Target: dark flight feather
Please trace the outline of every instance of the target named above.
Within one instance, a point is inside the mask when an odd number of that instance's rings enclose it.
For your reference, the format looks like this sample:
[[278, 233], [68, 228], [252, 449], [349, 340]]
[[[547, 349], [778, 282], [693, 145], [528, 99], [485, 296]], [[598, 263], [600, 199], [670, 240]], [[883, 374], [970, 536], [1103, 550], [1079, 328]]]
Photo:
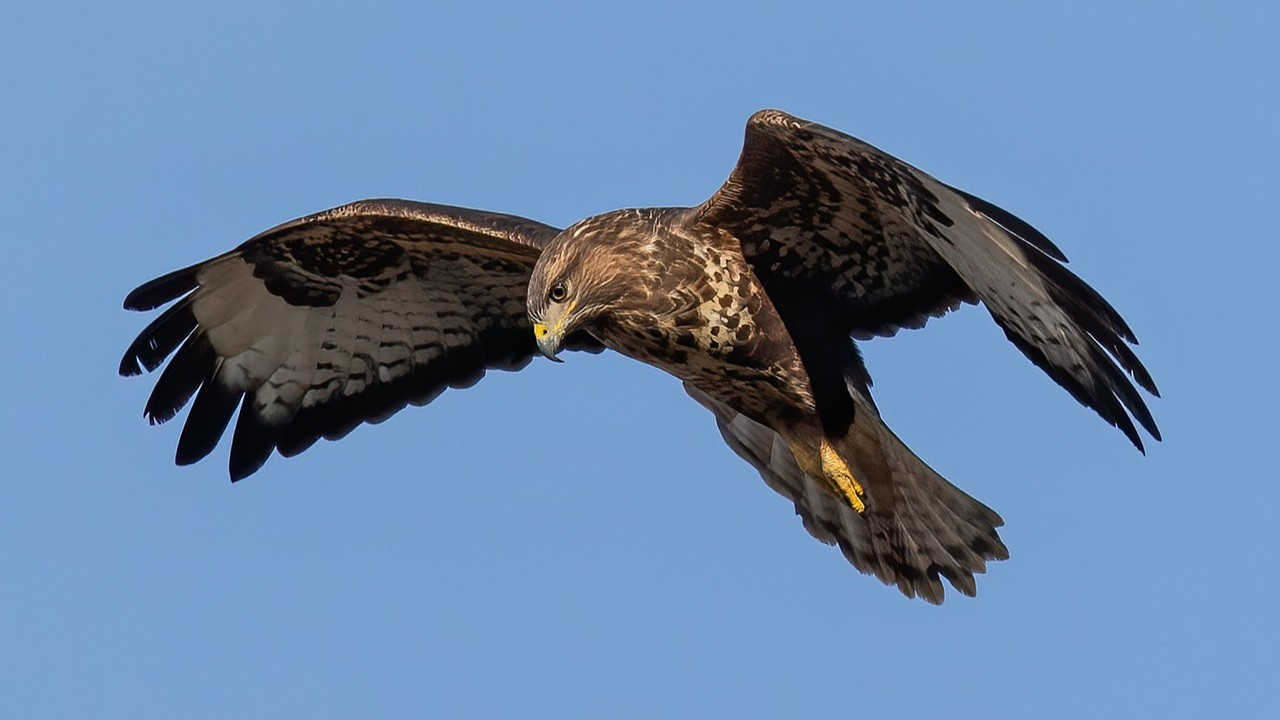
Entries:
[[127, 295], [123, 305], [126, 310], [143, 311], [152, 310], [171, 301], [196, 288], [196, 274], [203, 263], [170, 272], [141, 285]]
[[196, 321], [191, 309], [189, 296], [167, 309], [144, 329], [126, 351], [119, 368], [120, 376], [131, 376], [140, 374], [143, 367], [149, 372], [155, 370], [196, 327]]
[[[941, 603], [946, 582], [968, 596], [989, 561], [1007, 559], [999, 515], [946, 481], [911, 452], [885, 425], [870, 395], [871, 381], [854, 341], [916, 327], [963, 304], [981, 302], [1014, 345], [1064, 389], [1144, 450], [1139, 426], [1158, 441], [1161, 435], [1139, 388], [1158, 397], [1156, 384], [1130, 345], [1138, 344], [1130, 326], [1100, 294], [1065, 267], [1064, 253], [1034, 226], [996, 205], [950, 186], [854, 137], [768, 109], [749, 119], [740, 160], [722, 187], [700, 207], [618, 211], [590, 218], [564, 231], [522, 217], [400, 200], [364, 200], [281, 224], [210, 260], [163, 275], [127, 294], [125, 308], [147, 311], [175, 302], [142, 330], [119, 362], [120, 375], [136, 375], [165, 365], [144, 408], [153, 424], [170, 420], [194, 396], [174, 457], [183, 466], [212, 453], [239, 409], [230, 445], [229, 472], [233, 482], [257, 472], [274, 452], [296, 456], [321, 438], [338, 439], [362, 423], [379, 423], [408, 405], [426, 405], [448, 388], [469, 388], [491, 370], [520, 370], [536, 350], [529, 313], [545, 322], [552, 273], [577, 268], [603, 287], [577, 311], [591, 320], [553, 328], [557, 348], [599, 352], [607, 345], [679, 375], [691, 396], [713, 412], [726, 442], [794, 505], [809, 533], [837, 547], [854, 566], [911, 596]], [[837, 480], [854, 475], [865, 491], [859, 501]], [[849, 465], [842, 476], [832, 468], [831, 453]]]
[[[803, 325], [802, 314], [829, 318], [834, 305], [855, 337], [911, 327], [975, 299], [982, 300], [1013, 343], [1076, 398], [1123, 432], [1141, 450], [1142, 444], [1128, 413], [1157, 439], [1160, 433], [1142, 399], [1115, 363], [1129, 373], [1138, 385], [1157, 395], [1155, 382], [1125, 342], [1136, 343], [1134, 333], [1110, 304], [1063, 265], [1066, 256], [1038, 230], [1005, 210], [950, 186], [854, 137], [769, 109], [755, 114], [748, 124], [742, 157], [723, 187], [695, 211], [695, 221], [733, 233], [772, 298], [775, 287], [821, 286], [834, 298], [823, 304], [793, 302], [794, 292], [778, 294], [778, 309], [789, 327]], [[816, 350], [800, 348], [808, 370], [822, 372], [822, 367], [807, 360]], [[1037, 329], [1047, 325], [1057, 328], [1046, 335]], [[848, 402], [836, 396], [827, 403]], [[1001, 245], [999, 235], [1014, 246]]]
[[216, 356], [203, 331], [198, 331], [190, 334], [158, 379], [148, 400], [144, 412], [146, 417], [154, 424], [168, 422], [190, 400], [202, 383], [209, 379], [210, 369], [216, 361]]
[[1000, 207], [953, 186], [946, 185], [946, 187], [963, 197], [969, 206], [985, 215], [1015, 236], [1054, 259], [1064, 263], [1069, 262], [1064, 253], [1045, 235], [1025, 221]]
[[232, 482], [236, 482], [256, 472], [268, 459], [275, 448], [276, 440], [280, 433], [281, 425], [265, 422], [253, 404], [251, 396], [246, 394], [241, 404], [232, 442], [229, 461], [229, 471]]
[[229, 390], [213, 377], [204, 382], [196, 396], [179, 438], [175, 458], [177, 465], [189, 465], [201, 460], [213, 451], [226, 429], [243, 393]]
[[[143, 330], [126, 351], [119, 368], [122, 376], [153, 370], [178, 348], [157, 382], [145, 412], [155, 423], [171, 419], [192, 395], [196, 397], [178, 443], [176, 462], [186, 465], [213, 451], [239, 405], [239, 417], [231, 442], [230, 472], [234, 480], [254, 473], [277, 447], [283, 456], [300, 453], [320, 438], [339, 439], [363, 422], [380, 422], [408, 404], [426, 404], [446, 388], [470, 388], [490, 369], [516, 370], [528, 364], [536, 348], [524, 309], [526, 281], [542, 247], [559, 232], [556, 228], [509, 215], [409, 201], [365, 200], [292, 221], [259, 234], [231, 252], [147, 282], [128, 295], [125, 305], [131, 309], [151, 309], [178, 299]], [[355, 318], [386, 339], [370, 341], [358, 364], [341, 358], [354, 338], [341, 335]], [[305, 352], [296, 355], [267, 341], [275, 330], [260, 323], [274, 321], [308, 328], [296, 341]], [[280, 403], [272, 412], [284, 420], [266, 423], [252, 400], [274, 372]], [[415, 303], [412, 317], [396, 303], [376, 299], [405, 282], [424, 288], [404, 296]], [[303, 378], [319, 378], [337, 366], [349, 373], [323, 387], [297, 388]], [[601, 346], [592, 338], [577, 333], [568, 346], [599, 352]], [[413, 323], [426, 323], [415, 332], [426, 341], [412, 348], [401, 337]], [[345, 297], [353, 304], [338, 317], [336, 302]], [[311, 369], [291, 367], [310, 358], [322, 358]], [[220, 327], [201, 327], [197, 315], [217, 321]], [[248, 382], [248, 393], [225, 385]], [[271, 311], [274, 296], [286, 303]], [[276, 352], [274, 364], [263, 359]]]

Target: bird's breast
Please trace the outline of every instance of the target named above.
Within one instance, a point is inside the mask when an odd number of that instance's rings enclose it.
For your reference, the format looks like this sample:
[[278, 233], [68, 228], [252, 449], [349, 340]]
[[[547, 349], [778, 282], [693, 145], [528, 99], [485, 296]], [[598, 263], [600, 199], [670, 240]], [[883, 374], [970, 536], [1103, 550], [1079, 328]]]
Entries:
[[[649, 296], [643, 303], [615, 312], [609, 320], [593, 332], [612, 350], [659, 368], [743, 411], [745, 404], [808, 406], [812, 404], [807, 378], [794, 347], [777, 312], [740, 254], [709, 244], [695, 244], [680, 256], [681, 261], [653, 275]], [[751, 392], [738, 392], [747, 387]]]

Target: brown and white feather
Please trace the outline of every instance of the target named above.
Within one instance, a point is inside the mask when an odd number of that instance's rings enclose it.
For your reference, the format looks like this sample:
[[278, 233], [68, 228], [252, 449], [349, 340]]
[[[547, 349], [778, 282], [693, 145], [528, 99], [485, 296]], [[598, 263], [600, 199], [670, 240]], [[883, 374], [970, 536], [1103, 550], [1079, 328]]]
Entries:
[[[239, 408], [229, 459], [233, 480], [256, 471], [274, 451], [296, 455], [320, 438], [339, 438], [361, 422], [380, 422], [407, 404], [427, 404], [447, 387], [468, 387], [491, 369], [520, 369], [537, 349], [529, 318], [551, 321], [553, 344], [596, 351], [606, 346], [677, 375], [695, 399], [713, 412], [726, 442], [794, 505], [809, 533], [840, 548], [853, 565], [910, 595], [941, 602], [944, 579], [969, 596], [988, 561], [1006, 558], [998, 514], [950, 484], [909, 450], [886, 426], [870, 397], [870, 379], [853, 339], [892, 334], [969, 303], [982, 302], [1013, 344], [1064, 388], [1143, 448], [1137, 425], [1161, 437], [1136, 385], [1156, 395], [1155, 383], [1130, 347], [1137, 339], [1121, 317], [1099, 294], [1065, 268], [1063, 253], [1029, 224], [991, 203], [958, 190], [858, 139], [775, 110], [765, 110], [749, 119], [741, 158], [722, 188], [698, 207], [624, 210], [591, 217], [565, 230], [502, 214], [404, 201], [363, 201], [284, 223], [209, 261], [162, 276], [129, 293], [125, 307], [142, 311], [173, 303], [143, 330], [120, 362], [126, 376], [165, 365], [145, 408], [152, 422], [168, 421], [194, 396], [177, 448], [178, 463], [193, 462], [211, 453]], [[831, 448], [866, 491], [864, 508], [857, 508], [823, 475]]]
[[379, 422], [407, 404], [425, 404], [447, 387], [469, 387], [489, 369], [518, 370], [530, 361], [534, 348], [525, 308], [527, 281], [542, 248], [559, 230], [527, 220], [486, 212], [419, 203], [380, 200], [355, 203], [294, 221], [260, 234], [231, 252], [149, 283], [131, 294], [125, 307], [144, 309], [177, 299], [176, 306], [141, 333], [120, 364], [123, 375], [157, 367], [180, 343], [189, 342], [192, 349], [176, 354], [148, 405], [148, 416], [159, 423], [171, 418], [193, 393], [200, 392], [177, 452], [180, 463], [195, 462], [211, 451], [244, 396], [232, 450], [232, 477], [239, 478], [256, 470], [275, 448], [288, 456], [302, 451], [320, 437], [339, 438], [361, 422]]

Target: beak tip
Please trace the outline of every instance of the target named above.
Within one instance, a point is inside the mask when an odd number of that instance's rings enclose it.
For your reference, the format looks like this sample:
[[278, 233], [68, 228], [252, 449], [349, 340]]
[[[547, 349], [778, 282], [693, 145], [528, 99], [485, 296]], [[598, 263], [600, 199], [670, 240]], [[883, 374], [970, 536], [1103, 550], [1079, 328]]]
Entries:
[[558, 338], [552, 338], [549, 329], [545, 324], [535, 322], [532, 327], [538, 349], [541, 354], [548, 359], [554, 362], [561, 363], [565, 361], [557, 357], [559, 346]]

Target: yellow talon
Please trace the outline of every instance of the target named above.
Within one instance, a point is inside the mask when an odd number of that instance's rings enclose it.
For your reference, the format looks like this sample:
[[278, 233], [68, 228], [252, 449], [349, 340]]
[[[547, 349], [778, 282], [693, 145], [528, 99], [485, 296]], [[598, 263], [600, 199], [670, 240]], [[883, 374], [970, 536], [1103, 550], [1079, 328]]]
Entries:
[[823, 474], [836, 492], [856, 511], [861, 515], [865, 510], [865, 505], [862, 499], [866, 494], [844, 461], [824, 438], [820, 446], [820, 454]]

